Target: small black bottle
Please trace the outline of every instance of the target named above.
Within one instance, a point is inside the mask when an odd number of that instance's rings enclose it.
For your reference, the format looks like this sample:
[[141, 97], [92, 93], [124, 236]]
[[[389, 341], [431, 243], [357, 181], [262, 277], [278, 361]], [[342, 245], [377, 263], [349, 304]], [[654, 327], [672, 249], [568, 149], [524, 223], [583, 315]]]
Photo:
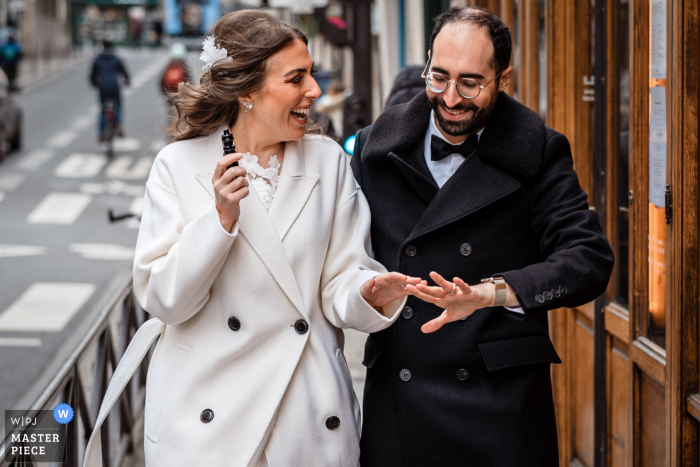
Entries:
[[[236, 150], [232, 134], [230, 133], [229, 129], [225, 129], [222, 136], [223, 150], [223, 155], [225, 156], [232, 153], [236, 153]], [[230, 167], [239, 166], [238, 161], [234, 161], [233, 163], [227, 166], [227, 169], [232, 168]]]

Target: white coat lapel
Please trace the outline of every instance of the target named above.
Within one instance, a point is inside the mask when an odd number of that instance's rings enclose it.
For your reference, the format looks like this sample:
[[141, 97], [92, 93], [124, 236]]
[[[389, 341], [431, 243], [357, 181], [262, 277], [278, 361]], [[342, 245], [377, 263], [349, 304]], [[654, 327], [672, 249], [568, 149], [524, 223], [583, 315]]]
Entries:
[[277, 189], [269, 210], [269, 215], [274, 223], [281, 240], [283, 240], [305, 205], [319, 178], [318, 174], [306, 174], [303, 146], [300, 140], [299, 142], [290, 142], [286, 144], [283, 164]]
[[[249, 196], [243, 199], [240, 204], [241, 212], [239, 219], [239, 233], [242, 234], [263, 262], [275, 280], [302, 316], [308, 319], [308, 315], [297, 283], [287, 255], [276, 228], [263, 204], [255, 190], [251, 187]], [[207, 161], [210, 163], [211, 171], [222, 154], [221, 143], [221, 135], [225, 126], [210, 135], [208, 139]], [[213, 199], [214, 196], [212, 177], [213, 173], [206, 174], [198, 173], [194, 176]]]

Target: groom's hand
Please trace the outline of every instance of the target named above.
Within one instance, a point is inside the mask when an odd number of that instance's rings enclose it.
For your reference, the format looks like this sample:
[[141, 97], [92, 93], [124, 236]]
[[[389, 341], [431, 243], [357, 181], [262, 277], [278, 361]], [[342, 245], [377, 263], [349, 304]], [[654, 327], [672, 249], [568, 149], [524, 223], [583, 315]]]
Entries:
[[438, 330], [445, 324], [468, 317], [477, 310], [491, 306], [496, 301], [495, 290], [492, 284], [481, 284], [474, 286], [470, 286], [456, 276], [451, 283], [435, 272], [431, 272], [430, 276], [439, 286], [431, 287], [423, 284], [413, 285], [407, 285], [407, 290], [416, 297], [445, 309], [440, 316], [424, 324], [421, 329], [425, 333], [430, 333]]

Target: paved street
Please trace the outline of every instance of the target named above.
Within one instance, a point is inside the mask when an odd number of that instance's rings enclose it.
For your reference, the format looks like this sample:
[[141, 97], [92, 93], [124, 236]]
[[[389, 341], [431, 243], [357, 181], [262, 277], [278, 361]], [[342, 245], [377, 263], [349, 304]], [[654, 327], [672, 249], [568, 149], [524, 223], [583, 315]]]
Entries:
[[95, 305], [106, 286], [118, 272], [130, 268], [138, 229], [137, 221], [109, 224], [106, 211], [111, 207], [117, 212], [140, 211], [144, 184], [155, 154], [164, 144], [160, 128], [164, 123], [164, 107], [156, 86], [167, 60], [166, 53], [145, 50], [141, 52], [120, 51], [132, 78], [132, 86], [124, 92], [125, 137], [117, 142], [114, 160], [107, 160], [103, 147], [97, 144], [97, 119], [99, 107], [96, 93], [88, 84], [89, 63], [85, 63], [55, 75], [25, 90], [16, 101], [24, 112], [24, 147], [20, 153], [11, 153], [0, 166], [0, 325], [0, 398], [4, 410], [15, 407], [27, 390], [43, 371], [61, 346], [73, 338], [83, 316]]
[[[59, 349], [70, 346], [112, 279], [131, 267], [138, 226], [135, 220], [112, 224], [107, 221], [107, 210], [111, 208], [117, 213], [140, 212], [145, 182], [154, 157], [165, 143], [162, 127], [165, 123], [165, 109], [157, 84], [168, 58], [165, 51], [119, 51], [132, 77], [132, 85], [123, 94], [125, 137], [117, 141], [115, 157], [110, 161], [105, 155], [105, 148], [97, 144], [97, 119], [99, 107], [95, 91], [88, 86], [89, 62], [59, 73], [25, 90], [16, 102], [24, 110], [24, 146], [21, 152], [11, 154], [0, 165], [0, 328], [0, 397], [2, 409], [21, 408], [32, 395], [27, 390], [41, 380], [60, 356]], [[365, 375], [361, 363], [364, 334], [347, 332], [346, 353], [359, 397]], [[189, 56], [192, 70], [198, 70], [198, 53]]]

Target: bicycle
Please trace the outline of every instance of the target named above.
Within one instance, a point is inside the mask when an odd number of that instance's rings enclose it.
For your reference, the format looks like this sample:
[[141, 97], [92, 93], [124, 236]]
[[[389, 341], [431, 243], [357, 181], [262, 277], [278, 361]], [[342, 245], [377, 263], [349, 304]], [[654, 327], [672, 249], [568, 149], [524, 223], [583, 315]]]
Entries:
[[115, 99], [106, 99], [103, 106], [103, 112], [102, 116], [103, 120], [103, 128], [102, 137], [107, 146], [106, 153], [108, 158], [112, 160], [114, 153], [114, 138], [116, 134], [118, 105]]

